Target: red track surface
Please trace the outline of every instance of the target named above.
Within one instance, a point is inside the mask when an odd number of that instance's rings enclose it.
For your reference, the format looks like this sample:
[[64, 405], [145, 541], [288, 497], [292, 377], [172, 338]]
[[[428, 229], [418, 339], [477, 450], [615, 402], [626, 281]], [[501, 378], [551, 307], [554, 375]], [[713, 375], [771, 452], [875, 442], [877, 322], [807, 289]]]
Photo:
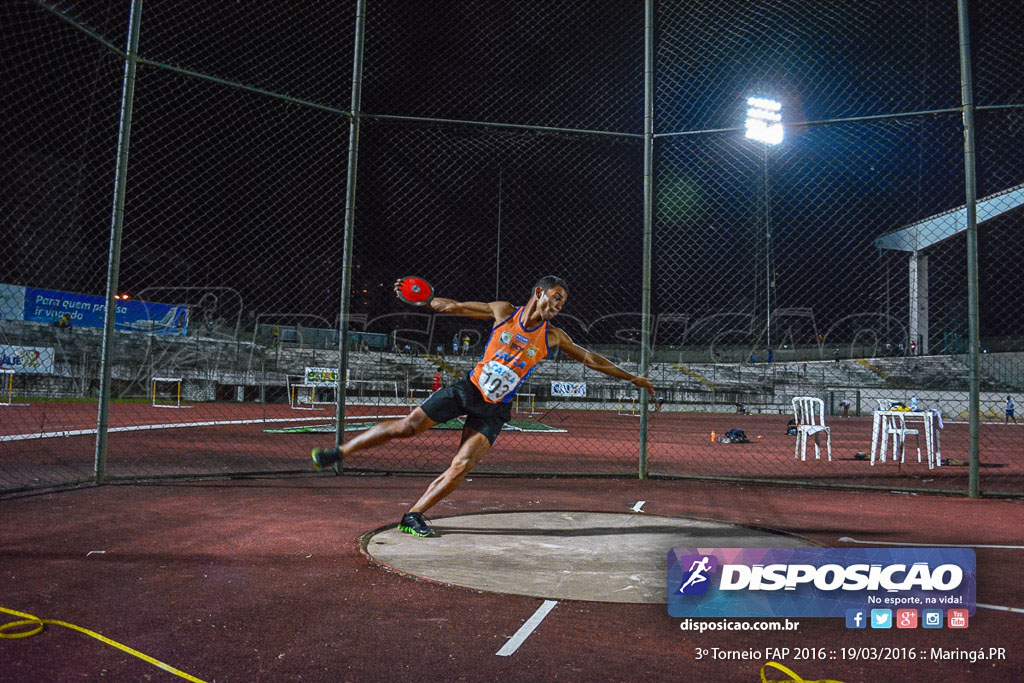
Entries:
[[[757, 681], [763, 657], [750, 661], [695, 660], [696, 648], [763, 651], [768, 647], [898, 646], [918, 649], [1005, 647], [1008, 659], [992, 662], [798, 660], [783, 660], [806, 679], [913, 681], [951, 679], [1018, 682], [1024, 666], [1024, 614], [979, 609], [965, 631], [852, 631], [838, 619], [801, 620], [799, 632], [687, 632], [661, 606], [560, 602], [512, 657], [494, 655], [540, 604], [540, 599], [484, 593], [418, 581], [384, 571], [359, 554], [358, 538], [366, 532], [395, 521], [425, 487], [429, 477], [320, 475], [223, 483], [118, 485], [4, 499], [0, 552], [0, 605], [89, 628], [208, 681], [471, 680], [682, 680]], [[625, 512], [639, 499], [650, 514], [722, 520], [778, 529], [833, 547], [843, 535], [884, 545], [889, 542], [1024, 545], [1022, 502], [661, 480], [511, 479], [475, 477], [435, 510], [437, 516], [496, 510], [589, 510]], [[0, 640], [0, 678], [13, 681], [178, 680], [133, 657], [65, 629], [50, 627], [43, 633], [20, 641]], [[1024, 608], [1021, 550], [978, 549], [978, 603]]]
[[[871, 418], [831, 419], [833, 461], [794, 458], [794, 437], [785, 435], [786, 416], [746, 416], [727, 414], [664, 413], [651, 415], [648, 470], [653, 474], [725, 477], [741, 477], [901, 488], [965, 491], [968, 485], [966, 465], [948, 466], [932, 470], [916, 461], [913, 438], [908, 443], [907, 463], [899, 467], [891, 461], [873, 466], [853, 456], [870, 450]], [[330, 412], [292, 411], [288, 406], [221, 403], [176, 410], [135, 403], [116, 403], [111, 405], [110, 424], [113, 429], [141, 426], [145, 429], [110, 433], [108, 449], [108, 473], [114, 475], [146, 475], [291, 470], [307, 468], [310, 448], [331, 442], [331, 434], [264, 434], [264, 429], [299, 425], [261, 420], [314, 418], [330, 423]], [[637, 473], [638, 419], [603, 412], [559, 409], [536, 419], [567, 431], [563, 433], [504, 432], [479, 468], [481, 472], [632, 474]], [[0, 472], [0, 487], [90, 478], [96, 437], [90, 435], [0, 442], [7, 472]], [[448, 464], [458, 440], [457, 432], [435, 430], [410, 441], [394, 442], [377, 451], [357, 454], [345, 463], [350, 469], [436, 471]], [[982, 491], [1024, 491], [1024, 428], [984, 423], [981, 434]], [[95, 429], [95, 404], [53, 402], [3, 409], [0, 435], [40, 433]], [[948, 423], [942, 433], [942, 457], [968, 462], [967, 424]], [[720, 444], [710, 442], [711, 430], [720, 434], [732, 428], [744, 429], [753, 444]], [[155, 429], [160, 424], [254, 420], [244, 424]], [[349, 415], [374, 414], [374, 407], [351, 406]], [[380, 411], [396, 415], [409, 409], [398, 407]]]

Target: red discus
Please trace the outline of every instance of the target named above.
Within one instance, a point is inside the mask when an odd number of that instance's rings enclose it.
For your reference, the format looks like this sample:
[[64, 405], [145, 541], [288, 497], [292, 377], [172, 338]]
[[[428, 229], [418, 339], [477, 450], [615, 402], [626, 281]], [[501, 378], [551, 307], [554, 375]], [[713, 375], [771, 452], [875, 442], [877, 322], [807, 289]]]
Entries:
[[432, 300], [434, 293], [432, 286], [423, 278], [415, 276], [407, 276], [401, 278], [399, 288], [397, 294], [398, 298], [408, 304], [416, 306], [422, 306], [427, 304]]

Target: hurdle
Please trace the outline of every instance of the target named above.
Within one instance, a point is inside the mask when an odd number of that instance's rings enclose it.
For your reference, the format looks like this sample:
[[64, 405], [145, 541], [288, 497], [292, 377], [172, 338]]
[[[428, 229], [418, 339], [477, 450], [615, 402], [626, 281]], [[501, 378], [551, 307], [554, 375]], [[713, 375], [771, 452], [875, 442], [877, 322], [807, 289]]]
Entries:
[[640, 413], [636, 396], [628, 396], [624, 394], [619, 394], [617, 409], [617, 415], [622, 416], [633, 417], [640, 418]]
[[400, 390], [399, 382], [393, 380], [371, 379], [348, 379], [346, 383], [346, 403], [350, 405], [375, 406], [375, 415], [379, 417], [390, 417], [394, 415], [385, 415], [380, 411], [383, 407], [407, 409], [413, 407], [413, 402], [414, 393], [422, 390], [408, 389], [404, 391]]
[[3, 381], [5, 392], [5, 397], [0, 400], [0, 406], [13, 406], [13, 386], [15, 371], [12, 369], [0, 369], [0, 376], [6, 377]]
[[[434, 393], [432, 389], [418, 389], [412, 388], [409, 390], [408, 401], [408, 407], [413, 408], [417, 406], [424, 400]], [[423, 395], [423, 399], [417, 399], [417, 394]]]
[[[162, 408], [191, 408], [192, 406], [181, 404], [181, 386], [183, 381], [181, 377], [151, 377], [151, 403], [153, 407]], [[157, 403], [157, 387], [158, 383], [174, 383], [176, 387], [175, 398], [175, 403]]]
[[[515, 397], [514, 410], [517, 414], [531, 416], [536, 416], [541, 414], [535, 409], [536, 405], [536, 394], [532, 393], [517, 393]], [[528, 405], [528, 410], [522, 410], [520, 402], [522, 398]]]
[[[335, 389], [335, 387], [299, 382], [301, 383], [289, 383], [289, 404], [292, 410], [303, 410], [312, 411], [329, 410], [330, 406], [334, 405], [334, 401], [317, 401], [317, 389]], [[304, 391], [308, 391], [308, 403], [303, 400], [305, 397]]]

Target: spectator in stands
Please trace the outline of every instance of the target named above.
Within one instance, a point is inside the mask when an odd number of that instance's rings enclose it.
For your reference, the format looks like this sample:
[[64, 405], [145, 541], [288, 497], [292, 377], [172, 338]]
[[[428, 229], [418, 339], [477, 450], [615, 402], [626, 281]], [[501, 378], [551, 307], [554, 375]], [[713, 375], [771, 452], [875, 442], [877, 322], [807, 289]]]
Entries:
[[436, 392], [441, 388], [442, 384], [442, 369], [438, 367], [432, 378], [432, 391]]
[[773, 348], [769, 346], [767, 350], [767, 360], [766, 362], [770, 364], [773, 363], [773, 359], [774, 355]]
[[453, 356], [458, 355], [459, 349], [459, 342], [458, 335], [456, 332], [452, 339], [452, 344]]
[[1006, 395], [1006, 402], [1004, 410], [1004, 424], [1007, 424], [1011, 418], [1016, 426], [1017, 422], [1014, 414], [1015, 410], [1014, 402], [1011, 395]]
[[841, 363], [840, 362], [840, 352], [838, 347], [835, 347], [834, 352], [834, 362], [837, 364]]
[[470, 348], [470, 337], [467, 335], [463, 337], [462, 343], [462, 347], [463, 355], [468, 355]]
[[[481, 357], [468, 376], [437, 391], [405, 417], [379, 423], [343, 444], [313, 450], [312, 457], [316, 468], [340, 467], [344, 457], [401, 438], [413, 437], [440, 423], [466, 416], [457, 451], [449, 467], [429, 484], [425, 492], [403, 517], [397, 528], [402, 532], [422, 537], [436, 534], [423, 518], [423, 513], [455, 491], [473, 468], [488, 452], [511, 415], [512, 402], [524, 381], [555, 348], [592, 370], [630, 383], [656, 396], [651, 379], [635, 375], [615, 365], [605, 357], [577, 346], [565, 332], [551, 324], [568, 299], [568, 284], [560, 278], [548, 275], [537, 281], [524, 305], [516, 306], [507, 301], [465, 302], [435, 296], [428, 305], [433, 312], [463, 316], [489, 322], [493, 328]], [[402, 285], [399, 281], [395, 283], [396, 296]]]
[[69, 313], [65, 313], [54, 323], [57, 328], [61, 330], [70, 330], [72, 326], [71, 318]]
[[807, 362], [802, 363], [802, 368], [804, 376], [806, 377], [808, 373], [808, 366]]
[[755, 365], [757, 361], [756, 353], [752, 352], [749, 361], [750, 365]]

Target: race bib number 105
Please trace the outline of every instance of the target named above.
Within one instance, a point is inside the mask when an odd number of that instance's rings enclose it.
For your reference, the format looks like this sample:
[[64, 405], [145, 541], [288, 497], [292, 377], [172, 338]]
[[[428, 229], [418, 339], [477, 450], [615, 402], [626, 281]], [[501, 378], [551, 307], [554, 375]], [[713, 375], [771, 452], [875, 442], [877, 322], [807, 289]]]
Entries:
[[496, 361], [492, 360], [484, 365], [479, 380], [479, 387], [486, 398], [493, 402], [499, 402], [515, 388], [520, 380], [519, 376], [510, 368]]

